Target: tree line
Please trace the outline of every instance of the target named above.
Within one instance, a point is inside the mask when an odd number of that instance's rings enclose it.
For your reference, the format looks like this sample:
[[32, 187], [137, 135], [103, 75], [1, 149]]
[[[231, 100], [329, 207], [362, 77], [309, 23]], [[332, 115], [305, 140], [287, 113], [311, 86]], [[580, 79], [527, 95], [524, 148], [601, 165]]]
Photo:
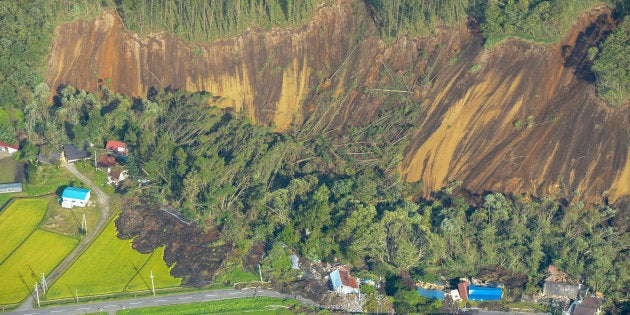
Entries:
[[116, 2], [115, 7], [129, 30], [143, 34], [160, 31], [165, 31], [189, 41], [209, 41], [219, 37], [232, 36], [244, 31], [253, 24], [263, 28], [269, 28], [274, 25], [295, 25], [311, 14], [317, 6], [328, 1], [322, 0], [218, 0], [206, 1], [196, 0], [192, 1], [170, 0], [121, 0]]

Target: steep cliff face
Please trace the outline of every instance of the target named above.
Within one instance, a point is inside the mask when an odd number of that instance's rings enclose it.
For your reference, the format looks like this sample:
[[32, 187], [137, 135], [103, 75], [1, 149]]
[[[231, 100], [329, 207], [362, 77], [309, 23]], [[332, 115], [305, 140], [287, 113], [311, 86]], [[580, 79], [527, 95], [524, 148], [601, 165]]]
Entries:
[[360, 2], [348, 0], [321, 8], [307, 24], [293, 29], [264, 31], [253, 28], [241, 35], [207, 44], [187, 43], [160, 33], [143, 38], [125, 32], [116, 12], [107, 12], [97, 21], [73, 23], [59, 27], [49, 64], [48, 82], [51, 87], [66, 84], [94, 91], [100, 82], [121, 93], [141, 97], [152, 87], [170, 86], [194, 91], [205, 90], [226, 98], [222, 105], [246, 112], [255, 122], [274, 125], [281, 131], [314, 117], [318, 119], [313, 127], [341, 132], [375, 118], [379, 111], [412, 100], [423, 104], [410, 136], [411, 142], [399, 171], [409, 181], [424, 180], [425, 196], [454, 180], [462, 180], [465, 187], [474, 192], [495, 191], [545, 195], [578, 192], [595, 201], [607, 196], [614, 201], [630, 196], [630, 159], [628, 154], [629, 128], [628, 105], [615, 109], [607, 107], [595, 95], [586, 50], [597, 44], [614, 23], [607, 8], [599, 7], [584, 15], [560, 44], [543, 46], [511, 39], [491, 51], [484, 49], [474, 24], [436, 30], [427, 38], [401, 37], [391, 43], [380, 39], [373, 22]]
[[281, 129], [286, 129], [294, 121], [299, 122], [301, 118], [301, 105], [316, 77], [313, 72], [333, 68], [356, 36], [353, 14], [348, 3], [342, 3], [325, 8], [308, 23], [296, 30], [274, 29], [268, 32], [252, 28], [240, 36], [207, 44], [188, 43], [161, 33], [143, 38], [124, 32], [124, 25], [115, 11], [107, 12], [95, 21], [81, 21], [63, 26], [58, 29], [49, 65], [48, 82], [52, 87], [67, 84], [91, 91], [95, 90], [100, 82], [119, 92], [136, 97], [145, 97], [150, 87], [161, 88], [168, 86], [194, 91], [210, 91], [225, 98], [224, 106], [247, 112], [254, 121], [267, 124], [273, 121]]

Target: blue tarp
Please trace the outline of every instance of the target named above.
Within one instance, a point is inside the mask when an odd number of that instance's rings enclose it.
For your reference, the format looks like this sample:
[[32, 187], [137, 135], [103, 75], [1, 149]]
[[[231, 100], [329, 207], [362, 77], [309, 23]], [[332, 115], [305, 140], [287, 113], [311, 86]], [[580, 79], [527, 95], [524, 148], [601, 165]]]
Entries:
[[339, 270], [337, 269], [330, 273], [330, 279], [332, 286], [333, 290], [335, 290], [342, 285], [341, 276], [340, 278]]
[[419, 287], [418, 290], [419, 295], [423, 297], [435, 299], [444, 300], [445, 292], [443, 291], [438, 290], [426, 289]]
[[70, 187], [66, 187], [68, 188], [65, 188], [61, 196], [63, 198], [73, 199], [78, 200], [86, 200], [87, 196], [90, 191], [91, 190], [80, 188]]
[[481, 301], [501, 300], [502, 296], [502, 288], [489, 287], [470, 285], [468, 288], [468, 300]]

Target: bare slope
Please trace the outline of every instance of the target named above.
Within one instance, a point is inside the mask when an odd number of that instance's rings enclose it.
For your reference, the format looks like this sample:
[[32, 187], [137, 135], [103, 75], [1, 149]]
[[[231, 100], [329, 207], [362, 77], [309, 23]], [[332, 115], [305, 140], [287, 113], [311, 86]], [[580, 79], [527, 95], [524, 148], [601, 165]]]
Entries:
[[423, 103], [400, 172], [408, 181], [423, 180], [426, 196], [453, 180], [462, 180], [466, 188], [479, 193], [489, 190], [539, 195], [580, 193], [593, 201], [608, 197], [614, 201], [630, 194], [629, 121], [627, 105], [617, 109], [608, 108], [595, 96], [586, 53], [588, 47], [597, 44], [614, 23], [607, 8], [599, 7], [584, 15], [560, 44], [543, 46], [511, 39], [491, 51], [484, 50], [474, 23], [455, 28], [439, 28], [426, 38], [401, 37], [392, 43], [379, 39], [372, 20], [358, 1], [342, 0], [331, 6], [322, 7], [310, 22], [296, 29], [263, 31], [253, 28], [241, 35], [207, 44], [192, 44], [161, 34], [141, 38], [126, 32], [116, 14], [111, 12], [96, 21], [67, 24], [59, 28], [49, 63], [48, 84], [54, 87], [64, 83], [93, 91], [100, 82], [120, 92], [135, 96], [145, 96], [150, 87], [172, 86], [194, 91], [206, 90], [227, 98], [223, 105], [247, 112], [254, 121], [265, 124], [274, 123], [281, 131], [315, 116], [323, 118], [312, 124], [313, 128], [343, 132], [352, 126], [374, 119], [378, 111], [411, 99]]

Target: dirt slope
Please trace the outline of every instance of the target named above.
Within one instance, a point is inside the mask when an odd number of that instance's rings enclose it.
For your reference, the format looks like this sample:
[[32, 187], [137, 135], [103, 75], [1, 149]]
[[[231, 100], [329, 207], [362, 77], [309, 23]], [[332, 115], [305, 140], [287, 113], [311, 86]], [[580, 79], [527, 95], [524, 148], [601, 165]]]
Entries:
[[629, 112], [627, 105], [617, 109], [608, 108], [595, 95], [586, 50], [597, 43], [615, 25], [607, 8], [599, 7], [582, 17], [561, 43], [546, 46], [510, 40], [491, 51], [485, 50], [474, 23], [454, 28], [439, 28], [425, 39], [403, 36], [390, 43], [380, 39], [371, 19], [359, 1], [341, 0], [330, 6], [323, 6], [307, 24], [290, 30], [276, 29], [264, 31], [253, 28], [241, 35], [207, 44], [189, 44], [161, 33], [142, 38], [126, 32], [114, 11], [95, 21], [69, 24], [59, 27], [49, 63], [48, 83], [52, 88], [64, 83], [92, 91], [101, 82], [120, 92], [135, 96], [144, 96], [150, 87], [174, 86], [194, 91], [206, 90], [227, 98], [223, 105], [246, 111], [254, 121], [284, 130], [313, 116], [322, 117], [320, 126], [342, 132], [352, 126], [373, 120], [379, 111], [412, 99], [423, 104], [400, 171], [408, 181], [424, 180], [425, 196], [454, 180], [462, 180], [466, 188], [478, 194], [488, 190], [539, 195], [580, 193], [583, 197], [594, 200], [630, 201]]
[[628, 106], [614, 110], [602, 103], [595, 95], [586, 52], [589, 47], [598, 44], [604, 34], [615, 25], [608, 10], [601, 7], [582, 18], [559, 45], [543, 46], [512, 40], [492, 51], [480, 51], [473, 61], [480, 69], [472, 73], [469, 63], [460, 63], [445, 69], [436, 80], [433, 90], [424, 102], [428, 108], [401, 169], [407, 180], [424, 180], [428, 192], [441, 187], [451, 180], [462, 180], [468, 189], [479, 193], [486, 190], [544, 195], [563, 195], [575, 191], [595, 199], [606, 196], [614, 200], [628, 193], [629, 168], [628, 157]]

